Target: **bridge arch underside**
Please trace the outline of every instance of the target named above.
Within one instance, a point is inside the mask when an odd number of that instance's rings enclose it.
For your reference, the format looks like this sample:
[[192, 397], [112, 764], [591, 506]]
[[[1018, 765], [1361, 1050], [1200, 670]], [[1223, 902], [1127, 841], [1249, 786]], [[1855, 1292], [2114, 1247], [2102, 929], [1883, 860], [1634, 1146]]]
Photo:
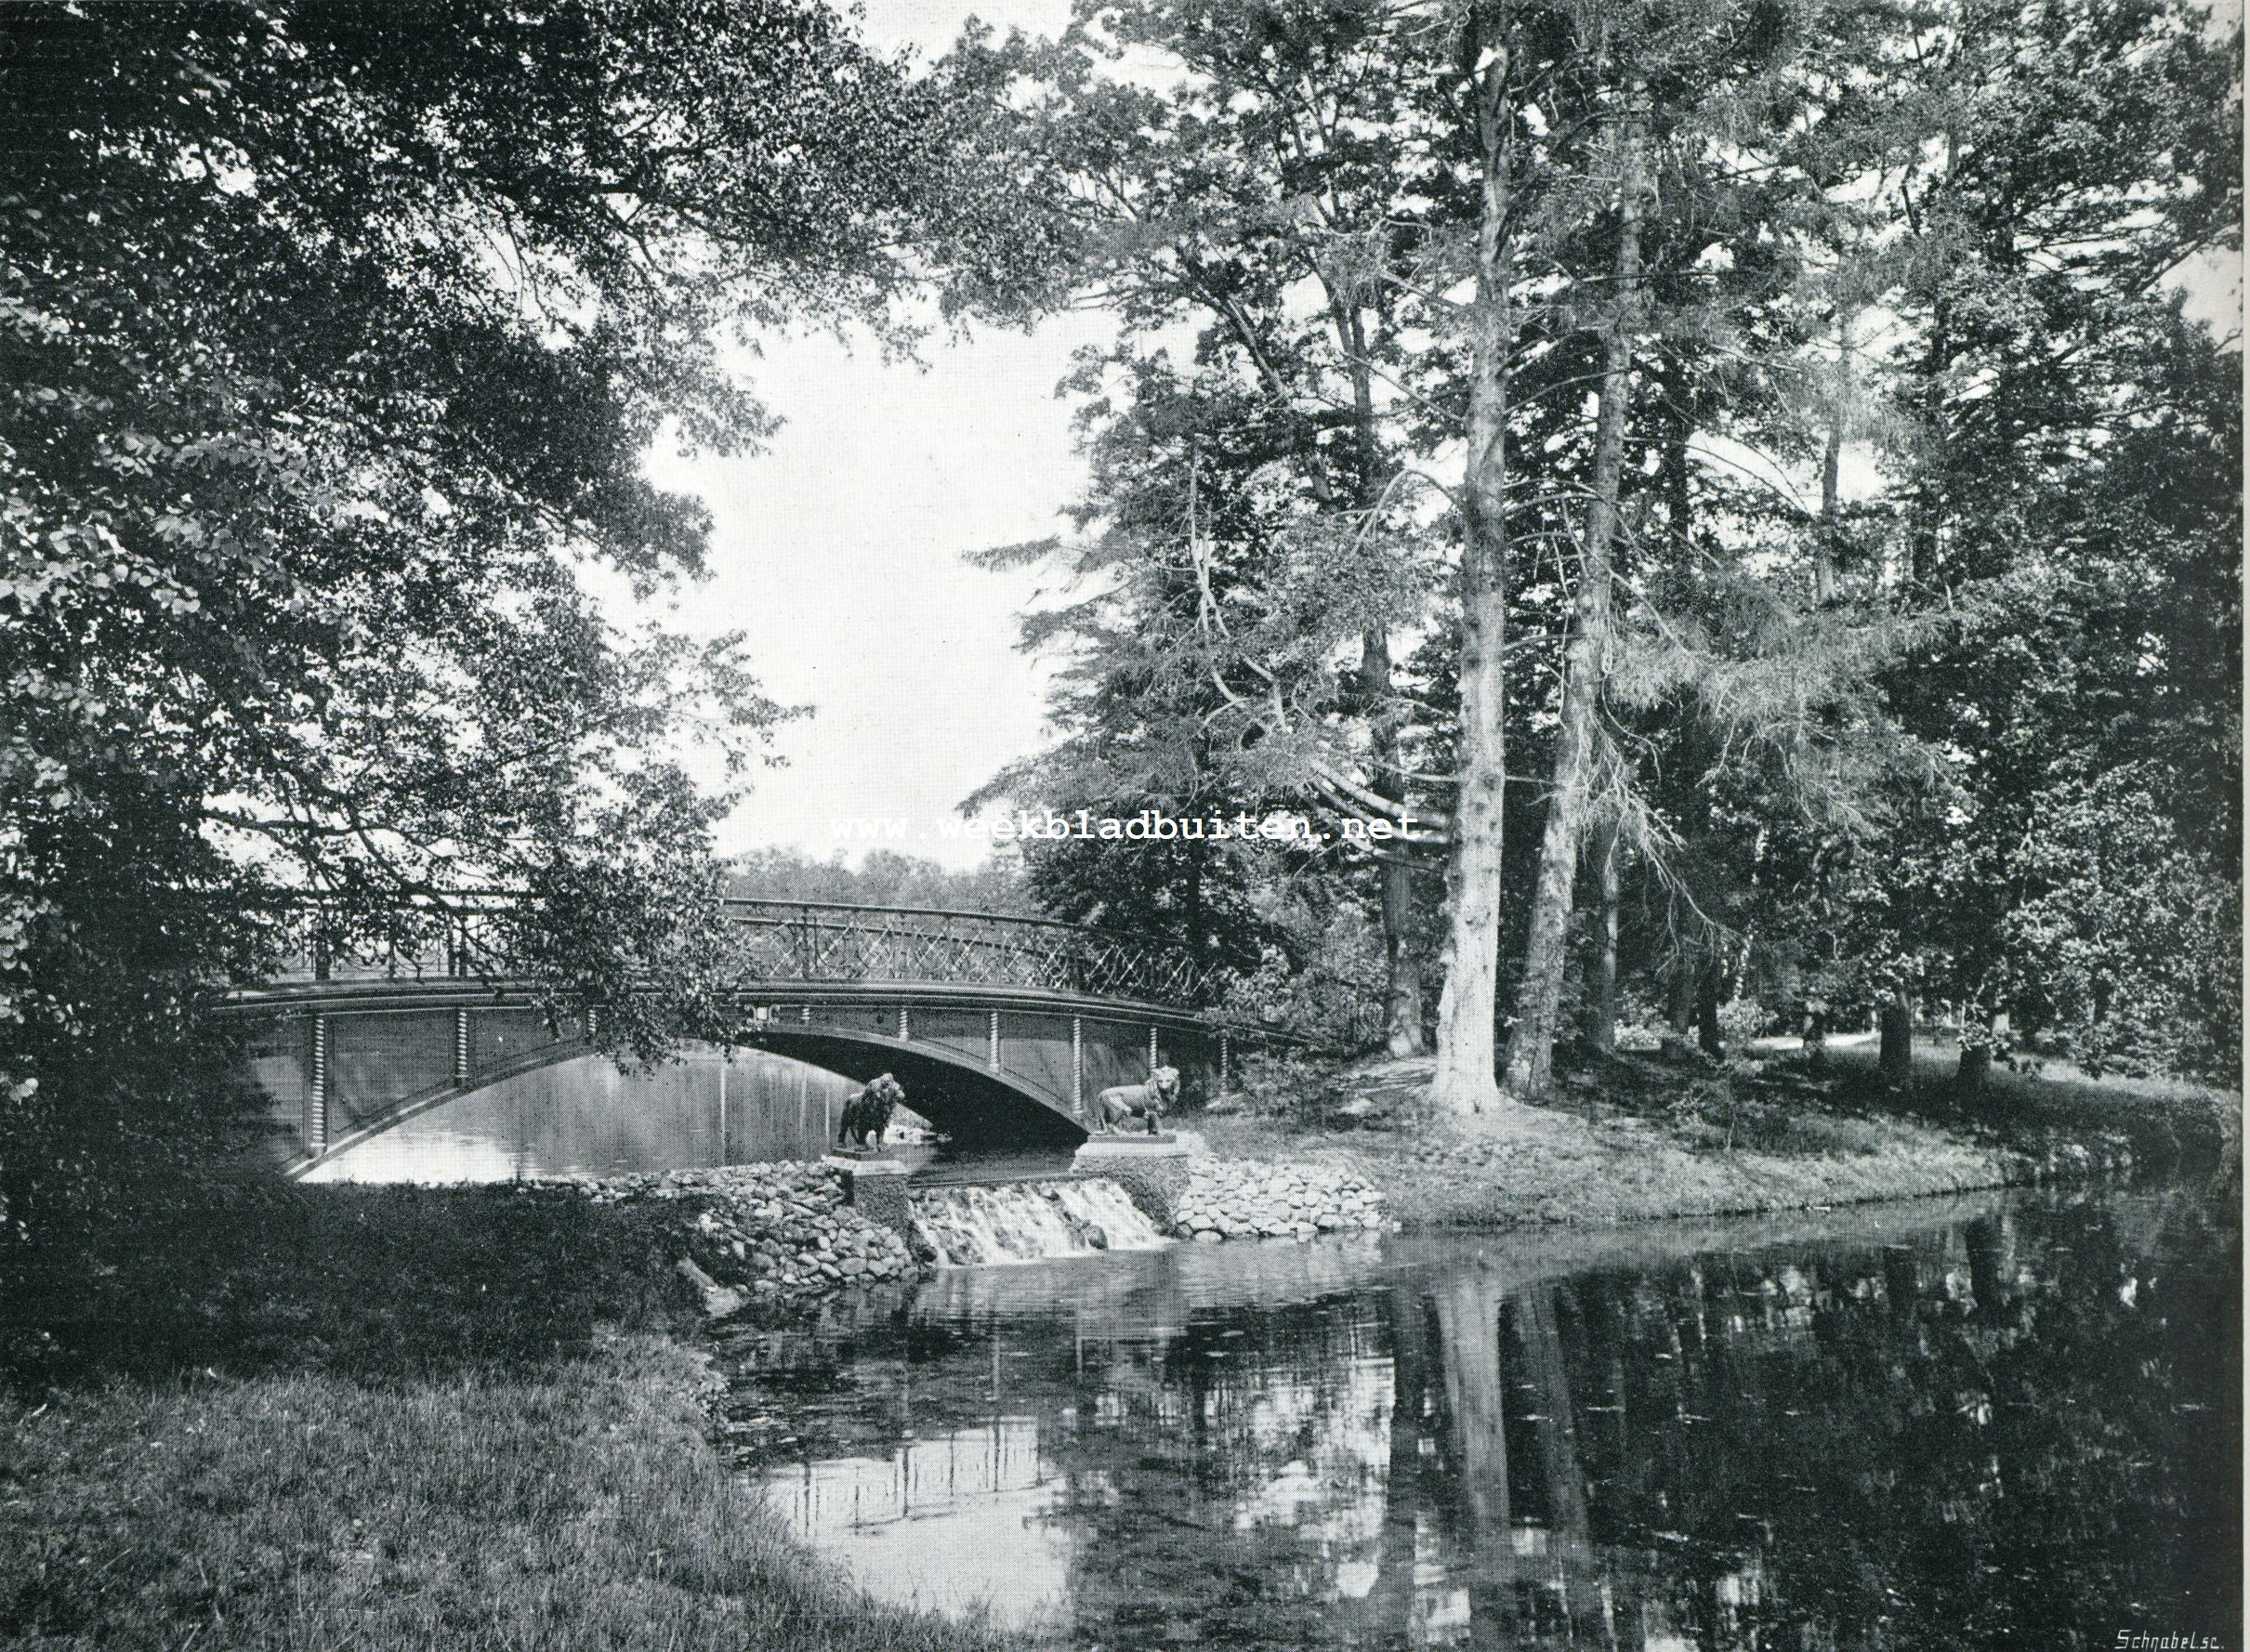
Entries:
[[[1190, 1104], [1214, 1093], [1222, 1080], [1224, 1054], [1217, 1035], [1192, 1016], [1146, 1006], [1059, 1002], [1039, 995], [929, 997], [861, 990], [823, 1000], [743, 1001], [743, 1043], [862, 1082], [887, 1071], [898, 1078], [912, 1108], [960, 1145], [984, 1147], [1072, 1146], [1086, 1139], [1089, 1105], [1101, 1089], [1143, 1082], [1153, 1055], [1179, 1069]], [[306, 1170], [404, 1121], [507, 1079], [590, 1052], [583, 1027], [546, 1028], [536, 1012], [493, 990], [405, 989], [391, 993], [368, 989], [290, 994], [286, 1002], [242, 1003], [266, 1023], [257, 1069], [278, 1121], [296, 1137], [295, 1171]]]
[[974, 1146], [1073, 1147], [1086, 1139], [1087, 1130], [1063, 1100], [1032, 1092], [1020, 1079], [992, 1070], [952, 1053], [891, 1038], [836, 1031], [783, 1029], [751, 1035], [748, 1045], [795, 1059], [863, 1083], [888, 1071], [903, 1087], [909, 1107], [958, 1144]]

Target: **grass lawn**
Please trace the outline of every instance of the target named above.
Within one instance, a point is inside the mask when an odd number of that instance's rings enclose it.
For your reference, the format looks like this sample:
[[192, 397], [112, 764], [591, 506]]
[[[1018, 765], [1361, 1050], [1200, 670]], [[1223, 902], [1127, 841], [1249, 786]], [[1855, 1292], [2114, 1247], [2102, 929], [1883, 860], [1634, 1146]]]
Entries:
[[709, 1371], [679, 1334], [663, 1249], [642, 1213], [546, 1192], [282, 1187], [252, 1184], [218, 1190], [104, 1262], [110, 1272], [7, 1315], [0, 1405], [0, 1642], [21, 1647], [618, 1648], [963, 1649], [1000, 1644], [993, 1635], [873, 1604], [796, 1544], [708, 1444], [699, 1400]]
[[1294, 1074], [1253, 1095], [1244, 1111], [1193, 1120], [1211, 1151], [1230, 1158], [1314, 1160], [1348, 1166], [1370, 1177], [1408, 1226], [1540, 1223], [1600, 1224], [1783, 1210], [1964, 1191], [2040, 1179], [2098, 1173], [2120, 1164], [2195, 1169], [2240, 1162], [2241, 1097], [2177, 1081], [2096, 1080], [2057, 1063], [2036, 1077], [1997, 1069], [1983, 1093], [1966, 1101], [1954, 1091], [1952, 1048], [1923, 1043], [1913, 1094], [1892, 1094], [1877, 1082], [1872, 1041], [1837, 1041], [1818, 1069], [1781, 1053], [1730, 1087], [1713, 1084], [1709, 1071], [1632, 1056], [1566, 1076], [1550, 1106], [1513, 1106], [1463, 1123], [1432, 1118], [1427, 1107], [1428, 1061], [1373, 1062], [1309, 1080]]

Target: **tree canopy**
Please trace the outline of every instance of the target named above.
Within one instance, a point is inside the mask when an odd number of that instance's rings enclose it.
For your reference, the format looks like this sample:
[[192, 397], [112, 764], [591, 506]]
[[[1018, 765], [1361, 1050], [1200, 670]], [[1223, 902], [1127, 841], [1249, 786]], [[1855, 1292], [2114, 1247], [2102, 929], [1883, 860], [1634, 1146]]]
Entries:
[[[1508, 2], [1459, 7], [1089, 1], [1060, 42], [966, 46], [1018, 84], [1019, 140], [1050, 164], [1080, 301], [1114, 310], [1125, 342], [1080, 376], [1094, 476], [1078, 539], [1048, 548], [1095, 594], [1033, 623], [1028, 640], [1073, 651], [1054, 706], [1065, 741], [1002, 784], [1066, 802], [1125, 773], [1322, 808], [1415, 798], [1450, 862], [1438, 1090], [1474, 1108], [1492, 1095], [1479, 1016], [1507, 1044], [1510, 1089], [1535, 1095], [1575, 1003], [1599, 1045], [1630, 995], [1720, 1042], [1717, 1007], [1731, 998], [1767, 1025], [1921, 996], [1949, 1003], [1976, 1047], [2002, 1011], [2084, 1053], [2187, 1066], [2232, 1059], [2239, 963], [2239, 346], [2186, 316], [2179, 276], [2239, 250], [2240, 35], [2187, 1], [1958, 0], [1941, 6]], [[1363, 924], [1375, 885], [1361, 868], [1328, 863], [1336, 923]], [[2133, 902], [2162, 918], [2152, 940], [2119, 926]]]
[[182, 1031], [198, 992], [264, 969], [318, 915], [332, 946], [383, 945], [468, 888], [524, 896], [478, 966], [534, 980], [556, 1011], [601, 1001], [607, 1037], [646, 1053], [715, 1022], [710, 973], [722, 949], [709, 839], [783, 709], [759, 693], [738, 641], [621, 634], [596, 596], [605, 579], [649, 588], [701, 570], [708, 525], [699, 505], [650, 484], [641, 460], [657, 439], [721, 452], [753, 451], [772, 423], [743, 370], [767, 329], [860, 325], [903, 348], [917, 316], [1016, 304], [1038, 264], [974, 92], [875, 58], [820, 3], [247, 4], [8, 8], [0, 64], [0, 457], [8, 483], [0, 511], [0, 876], [10, 1223], [28, 1221], [32, 1167], [190, 1104]]

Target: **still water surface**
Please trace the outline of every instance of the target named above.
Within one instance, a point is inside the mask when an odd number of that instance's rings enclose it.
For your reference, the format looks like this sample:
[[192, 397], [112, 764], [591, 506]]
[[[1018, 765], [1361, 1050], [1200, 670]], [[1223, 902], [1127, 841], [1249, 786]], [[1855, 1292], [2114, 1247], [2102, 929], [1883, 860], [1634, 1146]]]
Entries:
[[404, 1121], [342, 1151], [307, 1174], [307, 1181], [464, 1183], [502, 1181], [579, 1173], [603, 1174], [822, 1156], [832, 1141], [844, 1104], [860, 1086], [834, 1073], [763, 1051], [737, 1051], [730, 1056], [708, 1046], [692, 1046], [679, 1060], [647, 1070], [625, 1071], [606, 1056], [584, 1055], [508, 1077]]
[[2240, 1236], [2228, 1198], [2181, 1191], [1935, 1201], [1767, 1222], [1595, 1235], [1480, 1236], [1199, 1246], [1003, 1269], [952, 1269], [915, 1291], [830, 1307], [799, 1329], [735, 1333], [730, 1425], [743, 1462], [800, 1531], [881, 1596], [990, 1614], [1058, 1646], [1802, 1648], [2117, 1645], [2117, 1632], [2210, 1633], [2239, 1648]]

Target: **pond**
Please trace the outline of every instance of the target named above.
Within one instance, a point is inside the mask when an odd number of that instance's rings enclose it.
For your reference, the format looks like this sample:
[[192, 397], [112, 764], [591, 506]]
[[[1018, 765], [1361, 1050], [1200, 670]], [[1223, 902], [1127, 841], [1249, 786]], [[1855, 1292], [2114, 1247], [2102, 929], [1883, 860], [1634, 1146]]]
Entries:
[[[305, 1182], [468, 1184], [818, 1159], [833, 1149], [844, 1107], [861, 1086], [849, 1078], [769, 1052], [690, 1045], [678, 1059], [651, 1069], [626, 1070], [606, 1056], [585, 1055], [507, 1077], [405, 1119], [339, 1151], [304, 1173]], [[1070, 1147], [1007, 1149], [935, 1144], [926, 1121], [903, 1108], [889, 1126], [885, 1155], [913, 1166], [931, 1183], [1067, 1172], [1072, 1157]]]
[[2117, 1646], [2119, 1633], [2239, 1635], [2241, 1239], [2230, 1195], [2180, 1190], [1967, 1199], [1699, 1227], [1198, 1246], [1020, 1266], [947, 1270], [914, 1291], [829, 1307], [797, 1327], [738, 1331], [722, 1344], [736, 1453], [798, 1531], [882, 1597], [989, 1614], [1046, 1645], [1073, 1647], [1594, 1646], [1652, 1652], [1770, 1647]]
[[849, 1079], [770, 1053], [691, 1046], [678, 1061], [628, 1072], [605, 1056], [583, 1055], [507, 1077], [414, 1117], [347, 1148], [308, 1173], [306, 1181], [466, 1183], [504, 1181], [579, 1173], [604, 1174], [765, 1160], [818, 1158], [828, 1148], [846, 1101], [859, 1087]]

